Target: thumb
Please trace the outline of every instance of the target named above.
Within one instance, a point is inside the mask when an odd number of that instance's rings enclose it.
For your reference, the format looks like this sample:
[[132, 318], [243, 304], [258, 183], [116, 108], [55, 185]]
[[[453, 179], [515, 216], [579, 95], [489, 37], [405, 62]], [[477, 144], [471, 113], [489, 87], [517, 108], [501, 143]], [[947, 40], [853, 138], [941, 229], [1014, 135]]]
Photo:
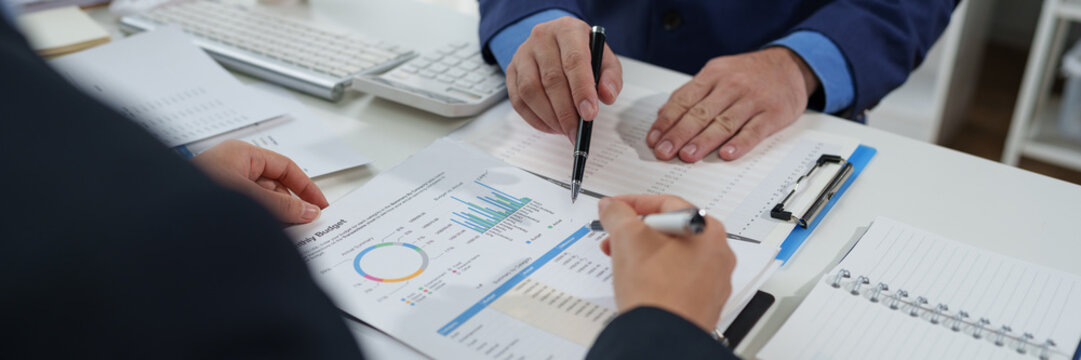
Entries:
[[289, 194], [272, 191], [264, 189], [259, 196], [262, 200], [263, 204], [281, 221], [287, 223], [308, 223], [316, 219], [320, 213], [319, 207], [293, 196]]
[[624, 247], [623, 243], [627, 241], [635, 241], [633, 238], [641, 237], [642, 232], [647, 229], [643, 222], [639, 219], [638, 215], [634, 209], [625, 202], [610, 198], [602, 198], [598, 204], [600, 219], [602, 225], [606, 231], [610, 235], [607, 253], [612, 254], [620, 253]]
[[599, 99], [606, 104], [610, 105], [614, 103], [620, 92], [623, 86], [622, 75], [622, 68], [619, 60], [606, 44], [602, 60], [601, 76], [597, 86]]
[[622, 224], [631, 219], [637, 219], [637, 214], [634, 209], [624, 202], [608, 197], [604, 197], [598, 203], [598, 210], [601, 223], [607, 232], [611, 233], [619, 227], [617, 225]]

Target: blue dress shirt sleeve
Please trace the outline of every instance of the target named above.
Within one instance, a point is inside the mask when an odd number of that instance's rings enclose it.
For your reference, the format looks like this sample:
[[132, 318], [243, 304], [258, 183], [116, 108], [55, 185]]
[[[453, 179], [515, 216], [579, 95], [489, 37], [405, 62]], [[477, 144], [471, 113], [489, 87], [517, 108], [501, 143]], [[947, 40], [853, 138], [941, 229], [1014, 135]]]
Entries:
[[492, 37], [488, 45], [489, 49], [499, 65], [504, 71], [511, 61], [518, 48], [529, 36], [534, 26], [549, 21], [566, 16], [575, 16], [567, 11], [559, 9], [549, 9], [541, 11], [522, 19], [513, 24], [509, 25]]
[[824, 99], [821, 103], [810, 102], [808, 107], [828, 113], [837, 113], [848, 108], [852, 105], [854, 97], [854, 87], [851, 73], [847, 61], [836, 44], [828, 38], [820, 33], [808, 30], [799, 30], [771, 43], [766, 46], [783, 46], [798, 54], [807, 64], [818, 78], [822, 88]]

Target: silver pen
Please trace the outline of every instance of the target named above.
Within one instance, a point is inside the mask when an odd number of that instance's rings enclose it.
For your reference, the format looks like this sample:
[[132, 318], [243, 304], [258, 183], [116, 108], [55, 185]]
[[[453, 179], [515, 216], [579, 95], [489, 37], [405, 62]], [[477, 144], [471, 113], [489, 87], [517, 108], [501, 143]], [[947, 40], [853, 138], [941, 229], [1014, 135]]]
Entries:
[[[689, 236], [699, 234], [704, 231], [706, 224], [706, 213], [704, 209], [692, 208], [683, 209], [669, 212], [659, 213], [642, 216], [642, 221], [649, 227], [659, 232], [670, 235], [679, 236]], [[590, 229], [594, 231], [605, 231], [599, 220], [594, 220], [589, 225]]]

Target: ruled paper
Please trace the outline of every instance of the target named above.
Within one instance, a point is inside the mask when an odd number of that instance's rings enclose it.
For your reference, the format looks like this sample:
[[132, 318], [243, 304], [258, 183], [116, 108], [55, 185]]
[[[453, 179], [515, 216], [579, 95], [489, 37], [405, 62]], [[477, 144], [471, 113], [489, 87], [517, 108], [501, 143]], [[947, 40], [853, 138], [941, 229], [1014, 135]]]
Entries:
[[[688, 164], [676, 159], [669, 161], [658, 161], [644, 140], [659, 110], [669, 95], [627, 84], [614, 106], [602, 105], [592, 131], [591, 149], [583, 180], [583, 188], [606, 195], [646, 193], [679, 195], [725, 222], [727, 232], [760, 242], [780, 235], [781, 241], [792, 230], [793, 223], [774, 219], [769, 216], [769, 210], [782, 199], [793, 182], [801, 175], [823, 154], [833, 154], [848, 158], [859, 145], [856, 139], [814, 131], [789, 128], [771, 136], [746, 155], [735, 161], [723, 161], [713, 152], [697, 163]], [[558, 181], [569, 182], [571, 170], [573, 146], [565, 136], [541, 133], [525, 123], [507, 102], [489, 111], [463, 132], [454, 135], [513, 165]]]
[[[1014, 259], [934, 235], [880, 216], [842, 262], [822, 278], [801, 305], [758, 355], [763, 359], [860, 359], [864, 358], [949, 359], [1038, 359], [1044, 349], [1032, 344], [1042, 344], [1049, 338], [1057, 345], [1048, 354], [1050, 359], [1071, 359], [1081, 340], [1081, 277]], [[908, 291], [910, 301], [920, 296], [927, 298], [926, 309], [932, 309], [943, 303], [948, 307], [947, 316], [938, 316], [939, 324], [932, 324], [933, 311], [921, 310], [917, 317], [910, 316], [911, 305], [890, 310], [888, 294], [893, 294], [898, 290]], [[974, 323], [985, 317], [990, 323], [979, 339], [973, 338], [978, 326], [957, 323], [961, 330], [953, 331], [954, 318], [961, 310], [969, 314], [968, 321]], [[1010, 335], [1020, 337], [1029, 332], [1033, 339], [1026, 344], [1008, 337], [1000, 347], [993, 342], [997, 335], [988, 331], [1000, 329], [1004, 325], [1011, 327]], [[880, 282], [889, 286], [878, 303], [870, 301], [870, 290]], [[849, 293], [859, 276], [867, 276], [869, 281], [858, 296]], [[841, 269], [850, 271], [851, 278], [841, 280], [841, 289], [831, 286]]]

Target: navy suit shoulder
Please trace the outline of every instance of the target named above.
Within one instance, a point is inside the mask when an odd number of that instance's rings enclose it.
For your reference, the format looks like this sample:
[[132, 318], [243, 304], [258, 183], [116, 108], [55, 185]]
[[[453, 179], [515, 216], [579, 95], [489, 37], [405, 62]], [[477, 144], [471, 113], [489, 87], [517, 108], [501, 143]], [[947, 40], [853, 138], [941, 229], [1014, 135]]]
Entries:
[[922, 61], [926, 53], [944, 30], [959, 0], [918, 0], [883, 2], [856, 0], [771, 0], [737, 1], [699, 0], [686, 1], [638, 0], [558, 0], [547, 2], [504, 0], [480, 0], [480, 38], [482, 47], [489, 59], [487, 44], [500, 30], [531, 14], [550, 8], [564, 9], [592, 24], [607, 27], [607, 43], [617, 54], [694, 75], [712, 58], [754, 51], [795, 31], [808, 30], [823, 34], [838, 46], [850, 67], [855, 97], [846, 115], [853, 118], [876, 104], [890, 91], [899, 86]]
[[587, 358], [595, 360], [606, 359], [738, 359], [733, 353], [700, 328], [685, 319], [662, 309], [651, 307], [639, 307], [620, 315], [609, 324], [599, 336], [588, 353]]
[[128, 119], [75, 89], [39, 59], [8, 24], [0, 20], [0, 107], [5, 115], [0, 122], [0, 149], [6, 155], [0, 185], [5, 191], [6, 208], [0, 218], [2, 280], [0, 302], [8, 331], [0, 342], [6, 358], [361, 358], [358, 347], [335, 307], [316, 286], [294, 246], [268, 212], [249, 199], [220, 187]]
[[823, 34], [834, 42], [845, 56], [853, 76], [854, 98], [848, 116], [857, 117], [865, 110], [873, 107], [891, 91], [905, 82], [911, 72], [921, 64], [930, 48], [944, 31], [953, 11], [961, 0], [920, 0], [893, 2], [883, 2], [852, 0], [838, 0], [826, 4], [799, 24], [794, 30], [812, 30]]

